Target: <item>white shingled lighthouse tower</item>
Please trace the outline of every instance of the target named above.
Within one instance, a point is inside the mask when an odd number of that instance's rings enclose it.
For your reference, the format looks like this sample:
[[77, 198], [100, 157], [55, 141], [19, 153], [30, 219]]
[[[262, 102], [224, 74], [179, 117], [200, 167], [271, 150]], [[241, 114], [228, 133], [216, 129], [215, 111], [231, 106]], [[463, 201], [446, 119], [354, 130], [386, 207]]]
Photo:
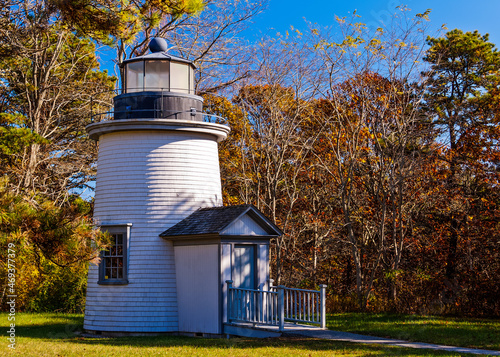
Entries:
[[[190, 61], [167, 54], [164, 39], [154, 39], [150, 45], [152, 53], [123, 62], [124, 78], [121, 94], [114, 98], [114, 112], [106, 114], [107, 119], [92, 123], [87, 128], [89, 136], [99, 142], [94, 217], [97, 226], [111, 234], [113, 242], [108, 250], [102, 252], [100, 263], [89, 268], [84, 329], [96, 332], [169, 332], [222, 333], [224, 316], [225, 280], [238, 277], [241, 286], [246, 284], [252, 288], [264, 287], [269, 277], [268, 247], [270, 238], [279, 235], [280, 231], [252, 206], [241, 206], [222, 208], [222, 198], [217, 143], [225, 139], [230, 131], [229, 126], [214, 122], [214, 117], [202, 113], [203, 99], [194, 93], [194, 65]], [[199, 212], [194, 224], [197, 229], [207, 220], [215, 225], [194, 231], [179, 230], [167, 231], [195, 212]], [[237, 264], [251, 264], [247, 269], [235, 269], [235, 258]]]
[[150, 47], [153, 53], [125, 61], [124, 65], [125, 79], [121, 94], [114, 98], [114, 119], [89, 125], [87, 130], [91, 138], [99, 141], [94, 219], [101, 228], [110, 232], [116, 240], [116, 248], [104, 255], [99, 266], [91, 266], [89, 274], [84, 328], [89, 330], [106, 331], [178, 331], [173, 244], [158, 237], [160, 233], [201, 207], [222, 206], [222, 201], [217, 142], [226, 138], [230, 127], [203, 121], [201, 110], [203, 99], [194, 94], [194, 66], [191, 62], [167, 54], [161, 41], [155, 41]]

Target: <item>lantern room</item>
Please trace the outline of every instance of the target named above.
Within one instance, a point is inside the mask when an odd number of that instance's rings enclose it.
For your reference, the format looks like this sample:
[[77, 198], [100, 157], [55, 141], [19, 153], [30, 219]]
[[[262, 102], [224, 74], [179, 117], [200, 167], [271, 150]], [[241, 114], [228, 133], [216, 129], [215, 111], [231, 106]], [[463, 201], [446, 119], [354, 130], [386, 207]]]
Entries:
[[134, 58], [124, 62], [124, 67], [125, 81], [123, 84], [123, 92], [128, 93], [150, 91], [161, 91], [194, 94], [194, 71], [195, 67], [193, 63], [185, 59], [171, 56], [166, 53], [167, 47], [164, 39], [154, 38], [150, 44], [151, 54]]
[[114, 119], [139, 119], [143, 118], [174, 119], [202, 121], [201, 113], [203, 104], [203, 99], [195, 94], [194, 75], [195, 66], [191, 61], [168, 54], [165, 39], [156, 38], [148, 45], [152, 53], [127, 60], [123, 62], [123, 74], [122, 93], [114, 98]]

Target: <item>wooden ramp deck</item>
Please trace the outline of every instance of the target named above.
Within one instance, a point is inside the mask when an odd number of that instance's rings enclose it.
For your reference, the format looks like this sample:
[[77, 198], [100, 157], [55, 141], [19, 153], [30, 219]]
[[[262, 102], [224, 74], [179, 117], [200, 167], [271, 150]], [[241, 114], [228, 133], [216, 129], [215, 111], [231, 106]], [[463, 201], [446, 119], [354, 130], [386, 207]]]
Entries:
[[278, 337], [287, 332], [312, 330], [317, 331], [325, 330], [326, 325], [326, 311], [325, 307], [326, 295], [326, 285], [320, 285], [320, 290], [293, 289], [282, 286], [270, 286], [268, 290], [237, 288], [232, 287], [233, 281], [226, 281], [228, 294], [227, 299], [227, 319], [223, 329], [223, 334], [237, 336], [262, 338], [273, 337]]
[[318, 326], [290, 323], [285, 323], [283, 331], [279, 331], [279, 326], [265, 325], [240, 322], [235, 323], [224, 323], [224, 334], [243, 337], [262, 338], [279, 337], [287, 333], [291, 333], [303, 331], [308, 331], [312, 332], [317, 331], [323, 331], [324, 329]]

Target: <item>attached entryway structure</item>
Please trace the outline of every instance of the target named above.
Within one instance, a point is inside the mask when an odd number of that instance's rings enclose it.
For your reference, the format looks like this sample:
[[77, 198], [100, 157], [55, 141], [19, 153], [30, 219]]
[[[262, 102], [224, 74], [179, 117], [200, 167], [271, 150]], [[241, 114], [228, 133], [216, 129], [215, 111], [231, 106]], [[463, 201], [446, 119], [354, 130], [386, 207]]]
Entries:
[[269, 240], [282, 234], [281, 230], [277, 227], [252, 205], [239, 205], [224, 207], [201, 208], [177, 224], [160, 234], [160, 237], [173, 242], [175, 259], [179, 326], [179, 332], [210, 334], [223, 334], [223, 324], [227, 319], [227, 289], [226, 280], [234, 280], [234, 286], [241, 288], [265, 290], [269, 290]]

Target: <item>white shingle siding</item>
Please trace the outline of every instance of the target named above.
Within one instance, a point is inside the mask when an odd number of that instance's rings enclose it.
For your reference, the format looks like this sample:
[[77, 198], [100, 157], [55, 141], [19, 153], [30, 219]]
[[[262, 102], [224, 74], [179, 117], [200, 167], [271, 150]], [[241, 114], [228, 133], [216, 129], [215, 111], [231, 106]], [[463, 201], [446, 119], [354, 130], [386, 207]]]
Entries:
[[97, 223], [122, 222], [132, 223], [128, 249], [128, 285], [98, 285], [98, 267], [92, 264], [89, 271], [84, 328], [90, 330], [134, 332], [159, 332], [178, 331], [178, 322], [175, 263], [172, 243], [157, 236], [163, 231], [186, 217], [200, 207], [222, 206], [222, 199], [216, 137], [201, 132], [167, 131], [144, 131], [109, 132], [99, 138], [99, 149], [94, 216]]

